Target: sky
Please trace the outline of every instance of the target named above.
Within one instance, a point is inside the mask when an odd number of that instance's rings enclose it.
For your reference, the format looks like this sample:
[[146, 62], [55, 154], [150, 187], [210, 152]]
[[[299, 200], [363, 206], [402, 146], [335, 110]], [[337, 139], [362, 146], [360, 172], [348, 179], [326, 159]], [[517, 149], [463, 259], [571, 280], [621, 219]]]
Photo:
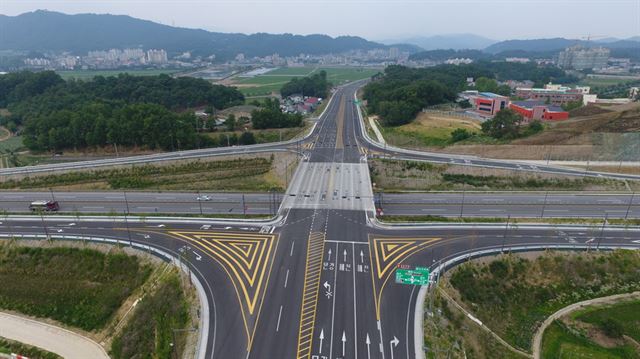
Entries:
[[321, 33], [333, 36], [344, 35], [361, 36], [371, 40], [401, 39], [407, 37], [449, 34], [470, 33], [496, 40], [562, 37], [578, 39], [589, 36], [593, 39], [608, 37], [623, 38], [640, 35], [640, 0], [323, 0], [319, 1], [283, 0], [106, 0], [99, 1], [73, 0], [60, 1], [0, 0], [0, 14], [12, 16], [39, 9], [44, 9], [71, 14], [82, 13], [106, 13], [131, 16], [170, 25], [192, 28], [200, 28], [212, 31], [251, 33], [259, 32], [304, 34]]

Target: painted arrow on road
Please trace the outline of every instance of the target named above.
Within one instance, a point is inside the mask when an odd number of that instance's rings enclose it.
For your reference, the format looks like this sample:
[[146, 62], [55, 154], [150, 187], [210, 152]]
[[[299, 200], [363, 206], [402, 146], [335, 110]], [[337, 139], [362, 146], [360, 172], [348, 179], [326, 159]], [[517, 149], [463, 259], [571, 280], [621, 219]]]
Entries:
[[323, 284], [323, 286], [326, 290], [330, 292], [331, 290], [331, 286], [326, 280]]
[[328, 260], [330, 263], [331, 259], [331, 256], [332, 252], [331, 247], [328, 251]]
[[342, 344], [342, 355], [344, 358], [345, 354], [346, 337], [346, 335], [345, 330], [344, 332], [343, 330], [342, 340], [341, 338]]
[[193, 251], [194, 254], [197, 261], [201, 261], [202, 257], [202, 256], [197, 253], [198, 252]]
[[322, 349], [324, 337], [324, 332], [322, 328], [319, 336], [320, 344], [319, 352], [320, 354], [322, 353]]
[[390, 341], [390, 345], [391, 359], [394, 359], [394, 347], [397, 347], [399, 343], [399, 339], [398, 338], [394, 336], [394, 339]]
[[346, 262], [347, 253], [346, 248], [343, 252], [344, 261]]
[[368, 333], [367, 333], [365, 342], [367, 346], [367, 358], [370, 359], [370, 345], [371, 343], [370, 338]]
[[362, 249], [360, 252], [361, 263], [365, 262], [364, 261], [364, 258], [363, 260], [364, 256]]

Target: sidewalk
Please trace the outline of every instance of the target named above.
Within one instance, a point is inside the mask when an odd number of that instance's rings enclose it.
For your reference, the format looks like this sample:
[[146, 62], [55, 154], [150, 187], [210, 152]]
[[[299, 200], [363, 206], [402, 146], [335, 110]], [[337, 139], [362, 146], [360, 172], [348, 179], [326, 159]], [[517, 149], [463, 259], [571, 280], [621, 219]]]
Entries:
[[101, 359], [109, 359], [109, 357], [104, 349], [97, 343], [90, 339], [65, 329], [48, 324], [6, 313], [0, 312], [0, 336], [26, 344], [38, 347], [57, 354], [66, 359], [84, 359], [88, 358]]

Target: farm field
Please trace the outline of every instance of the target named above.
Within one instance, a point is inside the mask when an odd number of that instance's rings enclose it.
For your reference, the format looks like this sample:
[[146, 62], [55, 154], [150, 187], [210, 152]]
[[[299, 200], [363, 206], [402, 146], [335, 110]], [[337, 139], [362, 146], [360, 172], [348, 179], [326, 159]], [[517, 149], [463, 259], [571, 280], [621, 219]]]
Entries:
[[313, 75], [315, 73], [323, 70], [327, 72], [327, 79], [335, 85], [366, 78], [373, 76], [380, 71], [376, 69], [349, 67], [311, 67], [289, 68], [285, 67], [279, 68], [264, 74], [249, 78], [236, 78], [236, 81], [231, 85], [236, 85], [243, 94], [248, 97], [259, 96], [267, 96], [278, 92], [283, 85], [295, 77], [301, 77]]
[[127, 73], [131, 75], [138, 76], [153, 76], [163, 74], [171, 74], [179, 71], [176, 70], [148, 69], [134, 69], [130, 70], [74, 70], [56, 71], [63, 79], [67, 80], [73, 78], [80, 80], [87, 80], [91, 79], [96, 76], [116, 76], [122, 73]]

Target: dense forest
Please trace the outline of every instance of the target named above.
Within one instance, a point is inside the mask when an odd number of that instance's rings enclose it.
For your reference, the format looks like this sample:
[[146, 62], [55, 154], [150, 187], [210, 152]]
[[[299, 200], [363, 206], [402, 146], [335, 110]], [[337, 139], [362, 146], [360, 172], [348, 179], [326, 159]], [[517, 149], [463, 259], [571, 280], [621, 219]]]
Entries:
[[299, 114], [293, 114], [283, 113], [280, 109], [278, 100], [274, 99], [266, 99], [261, 109], [252, 111], [251, 118], [253, 129], [279, 128], [296, 127], [302, 126], [303, 122], [303, 117]]
[[328, 91], [331, 85], [327, 80], [327, 73], [323, 70], [318, 73], [311, 76], [299, 78], [295, 78], [283, 85], [280, 91], [282, 96], [285, 97], [295, 94], [300, 94], [307, 96], [326, 98], [328, 94]]
[[561, 83], [575, 81], [576, 79], [567, 75], [560, 69], [553, 67], [539, 67], [534, 64], [528, 64], [481, 61], [470, 65], [443, 65], [427, 68], [418, 69], [395, 65], [386, 68], [383, 76], [379, 79], [370, 83], [364, 88], [363, 97], [367, 101], [369, 112], [379, 115], [384, 125], [396, 126], [411, 122], [420, 110], [426, 107], [454, 101], [458, 92], [467, 89], [466, 78], [480, 79], [478, 89], [482, 91], [493, 91], [505, 94], [509, 90], [502, 86], [498, 86], [496, 80], [532, 80], [539, 86], [550, 81]]
[[23, 126], [24, 145], [33, 150], [58, 150], [71, 148], [78, 149], [90, 146], [103, 146], [110, 144], [147, 147], [153, 149], [187, 149], [207, 145], [208, 139], [196, 134], [197, 120], [191, 113], [178, 113], [193, 106], [212, 106], [219, 109], [243, 103], [244, 96], [234, 88], [211, 84], [204, 80], [189, 78], [172, 78], [166, 75], [139, 77], [124, 74], [114, 77], [97, 76], [91, 81], [64, 81], [54, 72], [20, 72], [0, 76], [0, 107], [8, 107], [12, 115], [1, 121], [11, 127]]

